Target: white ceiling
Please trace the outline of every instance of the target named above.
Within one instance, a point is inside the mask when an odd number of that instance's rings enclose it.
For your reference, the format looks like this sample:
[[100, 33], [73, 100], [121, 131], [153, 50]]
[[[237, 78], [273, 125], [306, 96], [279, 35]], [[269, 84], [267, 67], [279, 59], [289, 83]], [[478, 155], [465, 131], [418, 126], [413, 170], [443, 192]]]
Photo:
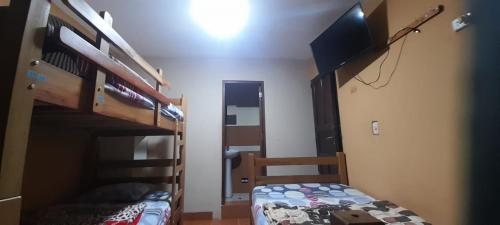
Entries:
[[356, 0], [250, 0], [251, 8], [249, 22], [242, 32], [234, 38], [229, 40], [218, 40], [209, 35], [191, 19], [189, 12], [189, 0], [88, 0], [89, 4], [97, 11], [105, 10], [110, 12], [114, 20], [114, 27], [141, 55], [149, 57], [198, 58], [266, 58], [289, 59], [310, 59], [312, 55], [309, 47], [309, 43], [350, 7], [354, 4]]

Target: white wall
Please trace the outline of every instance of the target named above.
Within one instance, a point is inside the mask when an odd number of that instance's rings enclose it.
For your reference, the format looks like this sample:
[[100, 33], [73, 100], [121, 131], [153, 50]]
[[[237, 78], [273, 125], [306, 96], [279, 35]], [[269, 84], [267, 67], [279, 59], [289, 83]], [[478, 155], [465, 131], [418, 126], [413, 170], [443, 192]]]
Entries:
[[[299, 156], [316, 156], [312, 102], [310, 84], [307, 74], [308, 65], [307, 61], [264, 60], [233, 60], [225, 59], [215, 60], [211, 59], [191, 60], [159, 59], [148, 59], [152, 64], [164, 69], [167, 78], [172, 84], [172, 89], [165, 93], [171, 97], [177, 97], [183, 94], [187, 97], [188, 104], [187, 123], [187, 155], [185, 212], [200, 212], [213, 211], [216, 218], [220, 217], [222, 166], [221, 150], [222, 146], [222, 80], [247, 80], [264, 81], [267, 153], [268, 157]], [[318, 171], [313, 167], [303, 167], [287, 170], [274, 169], [269, 171], [270, 174], [287, 173], [314, 174]]]

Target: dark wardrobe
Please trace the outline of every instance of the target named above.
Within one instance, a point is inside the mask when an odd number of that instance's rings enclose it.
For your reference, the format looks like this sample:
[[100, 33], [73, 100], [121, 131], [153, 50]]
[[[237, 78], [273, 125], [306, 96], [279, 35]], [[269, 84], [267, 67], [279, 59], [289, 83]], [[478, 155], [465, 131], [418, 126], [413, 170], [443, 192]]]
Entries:
[[[311, 85], [313, 101], [315, 124], [315, 128], [317, 152], [318, 157], [331, 156], [335, 156], [336, 152], [342, 151], [342, 144], [339, 113], [335, 75], [333, 72], [329, 74], [319, 75], [311, 81]], [[318, 166], [319, 174], [329, 174], [337, 172], [335, 168], [330, 166]]]

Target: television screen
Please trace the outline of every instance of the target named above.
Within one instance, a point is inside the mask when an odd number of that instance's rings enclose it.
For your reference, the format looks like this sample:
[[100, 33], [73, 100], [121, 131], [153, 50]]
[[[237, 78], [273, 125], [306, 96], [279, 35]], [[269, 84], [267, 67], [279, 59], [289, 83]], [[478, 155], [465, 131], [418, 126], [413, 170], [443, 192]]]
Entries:
[[361, 54], [372, 46], [372, 38], [360, 4], [358, 3], [349, 10], [312, 42], [311, 46], [319, 74], [323, 74], [328, 73], [340, 67], [351, 59]]

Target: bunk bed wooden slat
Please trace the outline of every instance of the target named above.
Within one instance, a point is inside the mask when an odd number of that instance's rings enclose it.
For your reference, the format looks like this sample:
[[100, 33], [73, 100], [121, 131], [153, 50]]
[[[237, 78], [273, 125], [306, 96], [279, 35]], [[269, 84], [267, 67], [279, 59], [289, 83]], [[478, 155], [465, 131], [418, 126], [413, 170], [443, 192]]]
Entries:
[[130, 130], [123, 128], [124, 129], [113, 130], [115, 129], [101, 130], [97, 132], [94, 132], [95, 135], [99, 137], [115, 137], [136, 136], [152, 136], [169, 135], [174, 134], [173, 130], [150, 129], [134, 130]]
[[[98, 183], [103, 184], [127, 183], [131, 182], [150, 183], [171, 183], [175, 180], [170, 176], [156, 176], [154, 177], [109, 177], [104, 178], [102, 177], [98, 178]], [[177, 182], [179, 179], [179, 177], [176, 177]]]
[[177, 225], [179, 221], [181, 218], [182, 214], [181, 213], [183, 212], [179, 211], [175, 211], [172, 216], [173, 225], [174, 224], [176, 224]]
[[[252, 196], [253, 187], [257, 185], [274, 184], [301, 183], [337, 183], [348, 184], [345, 154], [341, 152], [338, 152], [336, 157], [305, 157], [283, 158], [258, 158], [252, 153], [248, 154], [249, 160], [249, 174], [250, 196]], [[338, 174], [326, 175], [303, 175], [281, 176], [256, 176], [256, 172], [268, 166], [290, 166], [293, 165], [337, 165], [338, 169]]]
[[87, 84], [82, 78], [71, 74], [61, 69], [43, 61], [40, 61], [38, 66], [32, 68], [36, 72], [35, 76], [42, 76], [40, 81], [37, 82], [37, 86], [35, 88], [35, 99], [45, 102], [60, 106], [63, 106], [72, 109], [81, 109], [85, 107], [87, 103], [86, 101], [89, 95]]
[[183, 189], [179, 189], [179, 190], [174, 197], [173, 202], [177, 203], [182, 196], [183, 196], [184, 192], [184, 191]]
[[106, 169], [127, 168], [132, 168], [153, 167], [169, 167], [173, 165], [174, 160], [172, 159], [145, 159], [143, 160], [104, 160], [100, 161], [98, 165], [100, 169]]
[[292, 160], [289, 159], [291, 158], [257, 158], [255, 159], [255, 163], [256, 167], [268, 166], [272, 166], [295, 165], [334, 165], [338, 163], [338, 161], [336, 157], [297, 157]]
[[255, 185], [272, 184], [278, 184], [301, 183], [339, 183], [340, 181], [340, 176], [338, 175], [295, 175], [291, 176], [257, 176], [255, 179]]
[[109, 72], [125, 80], [141, 90], [147, 94], [153, 97], [159, 101], [163, 104], [167, 105], [171, 103], [169, 99], [162, 94], [157, 91], [152, 87], [133, 75], [131, 73], [128, 68], [124, 67], [119, 63], [115, 61], [98, 49], [96, 48], [78, 35], [66, 27], [62, 26], [60, 30], [59, 37], [61, 42], [71, 49], [79, 53], [80, 54]]
[[181, 165], [177, 165], [175, 169], [177, 172], [183, 172], [185, 167], [184, 166], [183, 164], [179, 164]]
[[104, 101], [100, 105], [100, 109], [97, 113], [114, 118], [117, 118], [142, 124], [150, 126], [154, 126], [154, 111], [146, 108], [139, 107], [116, 98], [109, 94], [105, 92], [101, 95], [103, 96], [102, 100]]
[[[176, 124], [176, 122], [172, 120], [165, 117], [166, 116], [161, 116], [160, 118], [159, 127], [167, 129], [175, 130]], [[180, 125], [177, 131], [182, 132], [182, 128]], [[178, 123], [181, 124], [181, 122]]]
[[64, 3], [70, 7], [74, 12], [91, 26], [100, 32], [108, 38], [111, 42], [125, 53], [140, 66], [151, 76], [163, 85], [169, 88], [170, 86], [157, 71], [138, 54], [119, 34], [100, 17], [98, 13], [93, 10], [85, 1], [81, 0], [65, 0]]

